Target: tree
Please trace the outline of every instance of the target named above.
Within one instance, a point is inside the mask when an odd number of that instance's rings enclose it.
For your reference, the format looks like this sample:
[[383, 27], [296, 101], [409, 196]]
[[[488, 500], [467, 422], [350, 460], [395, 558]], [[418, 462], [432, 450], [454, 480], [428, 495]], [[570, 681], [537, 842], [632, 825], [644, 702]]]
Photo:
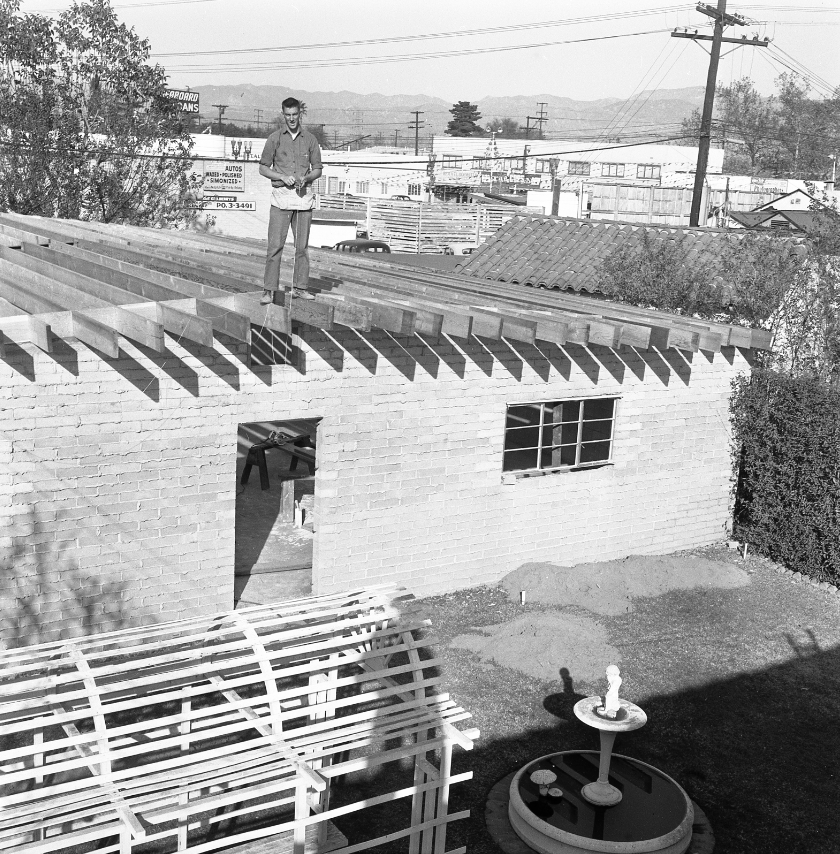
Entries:
[[[715, 101], [715, 116], [712, 127], [712, 141], [723, 145], [725, 149], [724, 172], [746, 172], [751, 175], [766, 173], [773, 160], [773, 153], [777, 147], [779, 121], [776, 100], [773, 96], [766, 98], [760, 95], [748, 77], [736, 81], [730, 86], [717, 87]], [[683, 121], [683, 129], [687, 136], [696, 141], [699, 137], [701, 119], [699, 110], [695, 110], [689, 118]]]
[[811, 98], [809, 83], [794, 75], [786, 74], [780, 76], [777, 81], [779, 92], [779, 115], [780, 125], [777, 170], [779, 174], [796, 178], [811, 178], [828, 177], [831, 171], [831, 162], [840, 147], [840, 88], [836, 89], [829, 97], [819, 100]]
[[150, 225], [175, 224], [195, 218], [185, 203], [198, 188], [198, 180], [191, 175], [191, 138], [178, 116], [177, 105], [166, 97], [165, 70], [149, 64], [150, 44], [118, 20], [108, 0], [77, 1], [54, 22], [40, 15], [22, 15], [19, 10], [20, 0], [0, 0], [0, 16], [6, 24], [0, 35], [0, 208], [37, 215]]
[[521, 138], [525, 135], [519, 123], [511, 118], [507, 117], [502, 119], [492, 119], [488, 125], [488, 131], [495, 133], [498, 138]]
[[467, 101], [458, 101], [449, 111], [453, 117], [449, 122], [445, 131], [446, 134], [457, 137], [484, 136], [484, 131], [477, 123], [481, 117], [477, 106]]

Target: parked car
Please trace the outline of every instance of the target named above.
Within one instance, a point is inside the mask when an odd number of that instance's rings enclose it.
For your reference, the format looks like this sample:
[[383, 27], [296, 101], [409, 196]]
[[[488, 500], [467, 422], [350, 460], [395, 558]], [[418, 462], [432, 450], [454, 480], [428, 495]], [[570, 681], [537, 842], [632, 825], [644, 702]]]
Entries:
[[477, 247], [472, 244], [460, 243], [454, 243], [444, 247], [443, 254], [448, 255], [453, 255], [464, 256], [472, 254], [476, 249]]
[[356, 238], [358, 239], [341, 241], [334, 246], [335, 251], [355, 253], [390, 253], [390, 248], [388, 244], [382, 241]]
[[410, 196], [402, 194], [399, 194], [390, 196], [391, 200], [406, 201], [410, 201], [408, 202], [414, 201]]

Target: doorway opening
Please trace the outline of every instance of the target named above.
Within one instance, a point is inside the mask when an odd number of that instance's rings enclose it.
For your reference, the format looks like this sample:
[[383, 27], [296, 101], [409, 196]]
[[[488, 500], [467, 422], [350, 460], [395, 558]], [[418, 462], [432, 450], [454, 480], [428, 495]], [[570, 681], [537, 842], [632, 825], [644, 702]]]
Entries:
[[320, 418], [243, 423], [239, 425], [237, 441], [234, 608], [305, 597], [312, 593], [312, 556], [317, 527], [315, 472], [317, 464], [317, 432]]

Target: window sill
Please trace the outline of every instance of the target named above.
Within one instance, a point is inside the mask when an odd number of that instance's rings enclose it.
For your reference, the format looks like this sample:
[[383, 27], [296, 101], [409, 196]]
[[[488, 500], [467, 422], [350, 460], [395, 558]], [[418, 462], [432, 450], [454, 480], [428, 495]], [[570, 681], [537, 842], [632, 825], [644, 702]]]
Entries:
[[596, 463], [586, 464], [578, 466], [567, 466], [545, 469], [540, 469], [506, 472], [502, 473], [502, 481], [503, 485], [514, 485], [518, 480], [548, 476], [567, 473], [573, 473], [613, 466], [614, 461], [602, 461]]

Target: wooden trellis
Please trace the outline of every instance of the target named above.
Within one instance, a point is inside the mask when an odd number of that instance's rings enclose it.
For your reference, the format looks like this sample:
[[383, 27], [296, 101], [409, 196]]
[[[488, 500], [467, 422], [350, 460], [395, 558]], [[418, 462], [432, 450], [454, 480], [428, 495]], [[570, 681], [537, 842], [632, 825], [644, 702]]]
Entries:
[[[471, 749], [477, 730], [460, 731], [453, 725], [471, 716], [440, 691], [437, 664], [420, 635], [428, 623], [412, 619], [405, 606], [410, 598], [379, 589], [254, 607], [203, 619], [187, 620], [0, 652], [0, 849], [4, 852], [101, 852], [213, 851], [248, 842], [247, 851], [288, 850], [296, 854], [339, 849], [348, 854], [404, 838], [409, 854], [446, 854], [446, 825], [468, 812], [449, 813], [449, 786], [471, 778], [471, 773], [450, 774], [453, 746]], [[405, 799], [411, 804], [408, 824], [372, 839], [347, 841], [331, 820], [357, 811]], [[375, 774], [380, 781], [394, 778], [408, 761], [414, 772], [399, 789], [372, 793], [362, 801], [331, 803], [332, 785], [353, 772], [396, 770], [395, 774]]]

